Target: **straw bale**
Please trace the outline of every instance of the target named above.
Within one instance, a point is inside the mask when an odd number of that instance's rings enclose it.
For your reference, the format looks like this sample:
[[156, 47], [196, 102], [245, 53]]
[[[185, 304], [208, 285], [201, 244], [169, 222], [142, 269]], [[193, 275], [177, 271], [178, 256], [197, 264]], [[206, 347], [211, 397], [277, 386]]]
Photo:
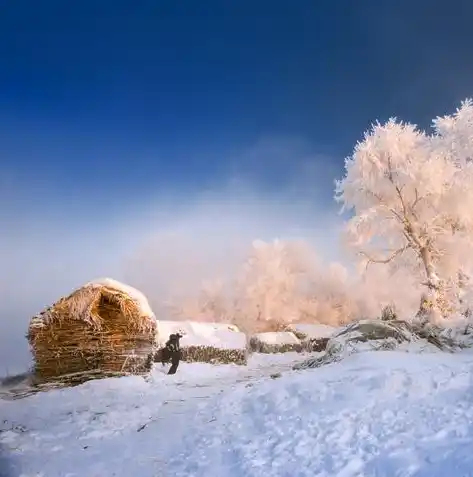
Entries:
[[[183, 335], [181, 342], [181, 346], [188, 346], [197, 342], [201, 345], [214, 345], [223, 346], [226, 341], [228, 343], [232, 341], [232, 336], [237, 336], [240, 331], [236, 325], [226, 323], [201, 322], [188, 320], [184, 321], [159, 320], [157, 323], [157, 334], [156, 341], [159, 347], [163, 347], [171, 334], [179, 333]], [[234, 335], [225, 332], [233, 332], [238, 334]], [[226, 336], [222, 338], [222, 332]], [[241, 344], [241, 338], [237, 338]]]
[[170, 334], [179, 332], [183, 334], [183, 338], [180, 340], [181, 348], [181, 360], [187, 362], [200, 362], [226, 364], [234, 363], [232, 364], [246, 365], [248, 356], [247, 343], [247, 338], [245, 334], [239, 331], [237, 327], [231, 324], [213, 323], [205, 323], [190, 321], [159, 321], [157, 342], [159, 348], [155, 355], [155, 361], [160, 362], [161, 352]]
[[183, 360], [187, 362], [203, 362], [215, 364], [228, 364], [247, 365], [248, 353], [246, 349], [221, 349], [209, 346], [189, 346], [183, 350]]
[[131, 288], [112, 280], [99, 282], [90, 282], [32, 318], [27, 336], [35, 363], [34, 369], [36, 381], [40, 383], [59, 381], [75, 383], [102, 376], [146, 373], [150, 370], [156, 331], [156, 320], [148, 305], [144, 307], [145, 299], [139, 291], [129, 292]]
[[320, 352], [326, 349], [328, 341], [338, 329], [329, 325], [319, 324], [291, 324], [284, 329], [287, 331], [293, 332], [302, 343], [304, 351], [313, 352]]
[[284, 332], [268, 332], [255, 334], [250, 339], [250, 348], [252, 352], [271, 354], [274, 353], [297, 352], [303, 351], [303, 345], [300, 340], [296, 337], [294, 333], [282, 331]]
[[[216, 364], [229, 364], [246, 365], [248, 358], [248, 349], [223, 349], [212, 346], [206, 346], [198, 345], [196, 346], [186, 346], [181, 348], [181, 360], [188, 363], [197, 362]], [[161, 362], [161, 357], [162, 349], [159, 349], [155, 354], [155, 362]]]

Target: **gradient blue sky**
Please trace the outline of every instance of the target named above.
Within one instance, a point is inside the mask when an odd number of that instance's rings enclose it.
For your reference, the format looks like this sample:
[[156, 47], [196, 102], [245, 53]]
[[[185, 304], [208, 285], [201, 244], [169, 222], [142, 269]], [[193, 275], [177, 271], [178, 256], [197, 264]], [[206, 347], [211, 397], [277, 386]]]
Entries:
[[[473, 31], [469, 20], [473, 17], [473, 4], [465, 1], [381, 0], [295, 1], [158, 1], [83, 0], [79, 2], [18, 0], [0, 3], [0, 208], [2, 268], [0, 274], [0, 366], [12, 370], [28, 354], [17, 355], [30, 314], [82, 281], [98, 275], [126, 276], [123, 265], [143, 241], [176, 234], [195, 244], [194, 248], [211, 262], [210, 249], [226, 249], [237, 234], [242, 242], [258, 236], [309, 235], [329, 257], [338, 226], [332, 199], [334, 178], [342, 175], [343, 160], [371, 122], [395, 116], [428, 126], [432, 117], [452, 111], [462, 99], [473, 94]], [[167, 249], [167, 256], [180, 253]]]

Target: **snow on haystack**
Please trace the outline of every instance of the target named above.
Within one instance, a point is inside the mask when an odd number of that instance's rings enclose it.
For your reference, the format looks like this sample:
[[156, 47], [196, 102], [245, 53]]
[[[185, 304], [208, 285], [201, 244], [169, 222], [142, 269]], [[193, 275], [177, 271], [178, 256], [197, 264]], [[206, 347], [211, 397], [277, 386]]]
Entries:
[[264, 353], [302, 352], [302, 343], [293, 332], [285, 331], [279, 332], [271, 332], [257, 333], [250, 338], [250, 348], [253, 352]]
[[155, 315], [149, 304], [148, 300], [142, 292], [131, 286], [120, 282], [111, 278], [100, 278], [91, 281], [86, 284], [85, 287], [105, 287], [119, 291], [124, 294], [130, 297], [138, 306], [141, 312], [142, 317], [143, 316], [155, 318]]
[[[247, 360], [247, 337], [235, 325], [219, 323], [204, 323], [189, 321], [159, 321], [157, 331], [157, 344], [159, 348], [163, 347], [171, 334], [176, 333], [184, 334], [181, 340], [182, 360], [190, 362], [229, 363], [242, 364], [246, 364]], [[159, 361], [159, 349], [155, 359]]]

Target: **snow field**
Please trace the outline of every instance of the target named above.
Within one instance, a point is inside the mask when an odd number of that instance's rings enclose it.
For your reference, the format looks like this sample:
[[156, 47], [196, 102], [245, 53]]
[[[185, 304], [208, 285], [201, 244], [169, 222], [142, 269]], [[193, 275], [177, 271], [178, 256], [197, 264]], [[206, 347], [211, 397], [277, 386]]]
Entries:
[[[134, 377], [90, 382], [76, 388], [59, 390], [12, 402], [0, 401], [0, 412], [3, 422], [0, 434], [0, 462], [7, 477], [111, 476], [120, 477], [135, 475], [142, 477], [162, 476], [283, 477], [415, 476], [420, 477], [473, 476], [473, 379], [473, 354], [414, 353], [379, 351], [361, 353], [347, 357], [344, 361], [317, 369], [293, 372], [290, 366], [301, 357], [294, 353], [251, 357], [248, 369], [232, 365], [182, 364], [182, 371], [173, 377], [165, 376], [157, 366], [149, 381]], [[270, 379], [276, 372], [282, 374], [279, 379]]]
[[414, 356], [396, 352], [373, 352], [351, 356], [347, 361], [315, 370], [289, 374], [280, 379], [249, 388], [240, 387], [222, 395], [201, 412], [192, 425], [201, 432], [185, 434], [184, 449], [168, 463], [174, 476], [204, 476], [212, 472], [216, 475], [257, 477], [270, 475], [306, 477], [313, 476], [426, 476], [473, 475], [473, 458], [470, 451], [473, 440], [473, 405], [472, 356], [454, 356], [437, 353]]

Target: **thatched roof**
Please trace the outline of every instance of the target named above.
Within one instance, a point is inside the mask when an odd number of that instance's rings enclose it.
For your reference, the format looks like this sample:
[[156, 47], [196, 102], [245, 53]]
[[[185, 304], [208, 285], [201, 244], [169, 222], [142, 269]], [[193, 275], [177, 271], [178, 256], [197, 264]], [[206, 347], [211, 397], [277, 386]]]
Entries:
[[74, 320], [82, 321], [99, 330], [103, 327], [103, 319], [97, 312], [97, 306], [102, 297], [106, 297], [110, 302], [119, 307], [122, 314], [129, 323], [130, 328], [142, 331], [153, 331], [156, 327], [156, 318], [150, 307], [146, 298], [143, 294], [134, 288], [109, 278], [104, 278], [87, 283], [73, 292], [68, 296], [61, 299], [32, 318], [29, 329], [30, 336], [43, 329], [65, 321]]

